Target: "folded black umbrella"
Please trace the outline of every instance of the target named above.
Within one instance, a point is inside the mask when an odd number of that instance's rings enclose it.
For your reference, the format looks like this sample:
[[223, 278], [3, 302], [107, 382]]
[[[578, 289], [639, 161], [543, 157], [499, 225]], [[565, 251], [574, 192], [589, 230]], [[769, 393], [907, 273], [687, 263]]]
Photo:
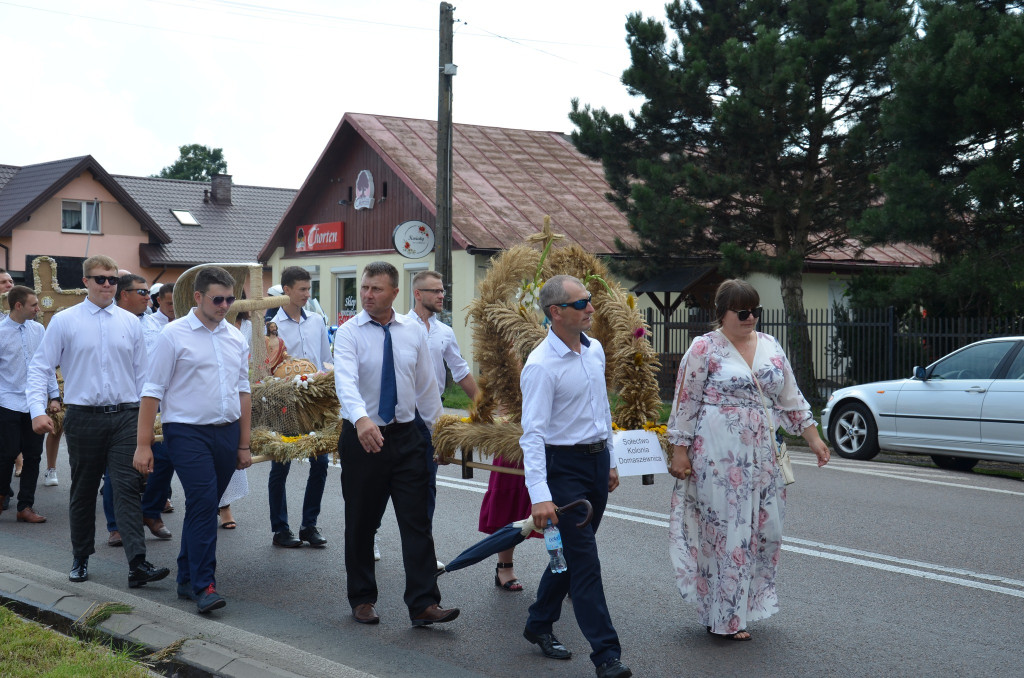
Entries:
[[[532, 531], [543, 532], [543, 527], [537, 530], [531, 517], [512, 523], [502, 528], [465, 550], [445, 566], [439, 573], [455, 571], [469, 566], [488, 558], [493, 555], [509, 549], [524, 541]], [[586, 514], [584, 520], [576, 524], [576, 528], [583, 528], [591, 522], [593, 514], [592, 506], [587, 499], [579, 499], [555, 510], [560, 515], [579, 506], [585, 506]]]

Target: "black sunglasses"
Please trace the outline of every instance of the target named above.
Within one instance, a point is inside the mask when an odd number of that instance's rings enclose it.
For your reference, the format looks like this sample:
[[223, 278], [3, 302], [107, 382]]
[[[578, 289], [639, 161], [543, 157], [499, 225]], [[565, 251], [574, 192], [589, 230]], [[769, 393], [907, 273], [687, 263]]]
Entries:
[[571, 307], [577, 310], [584, 310], [591, 301], [592, 299], [592, 295], [588, 295], [588, 297], [571, 302], [552, 304], [552, 305], [564, 308]]
[[763, 309], [760, 305], [754, 309], [734, 310], [737, 316], [740, 321], [745, 321], [752, 315], [755, 319], [759, 319], [761, 317]]
[[220, 306], [226, 302], [229, 306], [235, 302], [236, 298], [235, 296], [211, 296], [207, 294], [205, 296], [213, 301], [216, 306]]
[[136, 293], [140, 296], [147, 297], [150, 293], [149, 289], [141, 288], [137, 289], [127, 290], [127, 291]]
[[102, 285], [106, 283], [113, 286], [117, 285], [119, 281], [119, 276], [109, 276], [95, 275], [93, 276], [87, 276], [93, 279], [98, 285]]

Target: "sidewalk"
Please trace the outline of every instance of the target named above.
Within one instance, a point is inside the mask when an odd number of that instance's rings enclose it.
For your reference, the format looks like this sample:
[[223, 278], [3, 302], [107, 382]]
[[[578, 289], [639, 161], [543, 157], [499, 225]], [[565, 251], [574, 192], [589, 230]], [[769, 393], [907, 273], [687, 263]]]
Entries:
[[178, 649], [170, 648], [168, 660], [156, 666], [159, 672], [187, 676], [237, 676], [241, 678], [337, 677], [348, 678], [373, 678], [369, 674], [295, 648], [270, 638], [245, 631], [220, 622], [215, 618], [184, 611], [133, 595], [128, 589], [121, 590], [88, 581], [78, 584], [69, 582], [66, 575], [0, 554], [0, 604], [8, 605], [21, 615], [64, 630], [85, 617], [98, 603], [117, 602], [132, 606], [130, 614], [115, 614], [94, 628], [103, 637], [140, 646], [150, 653], [156, 653], [179, 643]]

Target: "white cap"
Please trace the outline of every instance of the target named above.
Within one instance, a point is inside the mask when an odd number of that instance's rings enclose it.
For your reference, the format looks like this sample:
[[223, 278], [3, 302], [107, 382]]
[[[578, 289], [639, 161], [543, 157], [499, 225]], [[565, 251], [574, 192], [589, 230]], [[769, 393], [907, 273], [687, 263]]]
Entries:
[[274, 285], [269, 288], [267, 292], [268, 296], [280, 296], [284, 295], [283, 288], [281, 285]]
[[150, 288], [150, 296], [158, 296], [159, 292], [163, 285], [162, 283], [154, 283]]

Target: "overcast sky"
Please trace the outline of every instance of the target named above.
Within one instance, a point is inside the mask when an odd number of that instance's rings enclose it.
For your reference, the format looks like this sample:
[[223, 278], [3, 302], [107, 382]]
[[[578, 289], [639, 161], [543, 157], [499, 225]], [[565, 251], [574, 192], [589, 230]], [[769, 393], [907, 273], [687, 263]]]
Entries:
[[[98, 0], [0, 0], [0, 37], [6, 64], [0, 73], [0, 164], [25, 165], [91, 153], [111, 174], [150, 175], [176, 160], [180, 144], [196, 143], [222, 148], [236, 184], [299, 188], [346, 111], [436, 120], [439, 4], [432, 0]], [[641, 102], [628, 96], [619, 78], [629, 63], [624, 24], [630, 12], [664, 18], [664, 0], [518, 0], [464, 0], [455, 4], [454, 60], [459, 69], [454, 81], [454, 118], [457, 123], [569, 132], [570, 98], [625, 114]]]

